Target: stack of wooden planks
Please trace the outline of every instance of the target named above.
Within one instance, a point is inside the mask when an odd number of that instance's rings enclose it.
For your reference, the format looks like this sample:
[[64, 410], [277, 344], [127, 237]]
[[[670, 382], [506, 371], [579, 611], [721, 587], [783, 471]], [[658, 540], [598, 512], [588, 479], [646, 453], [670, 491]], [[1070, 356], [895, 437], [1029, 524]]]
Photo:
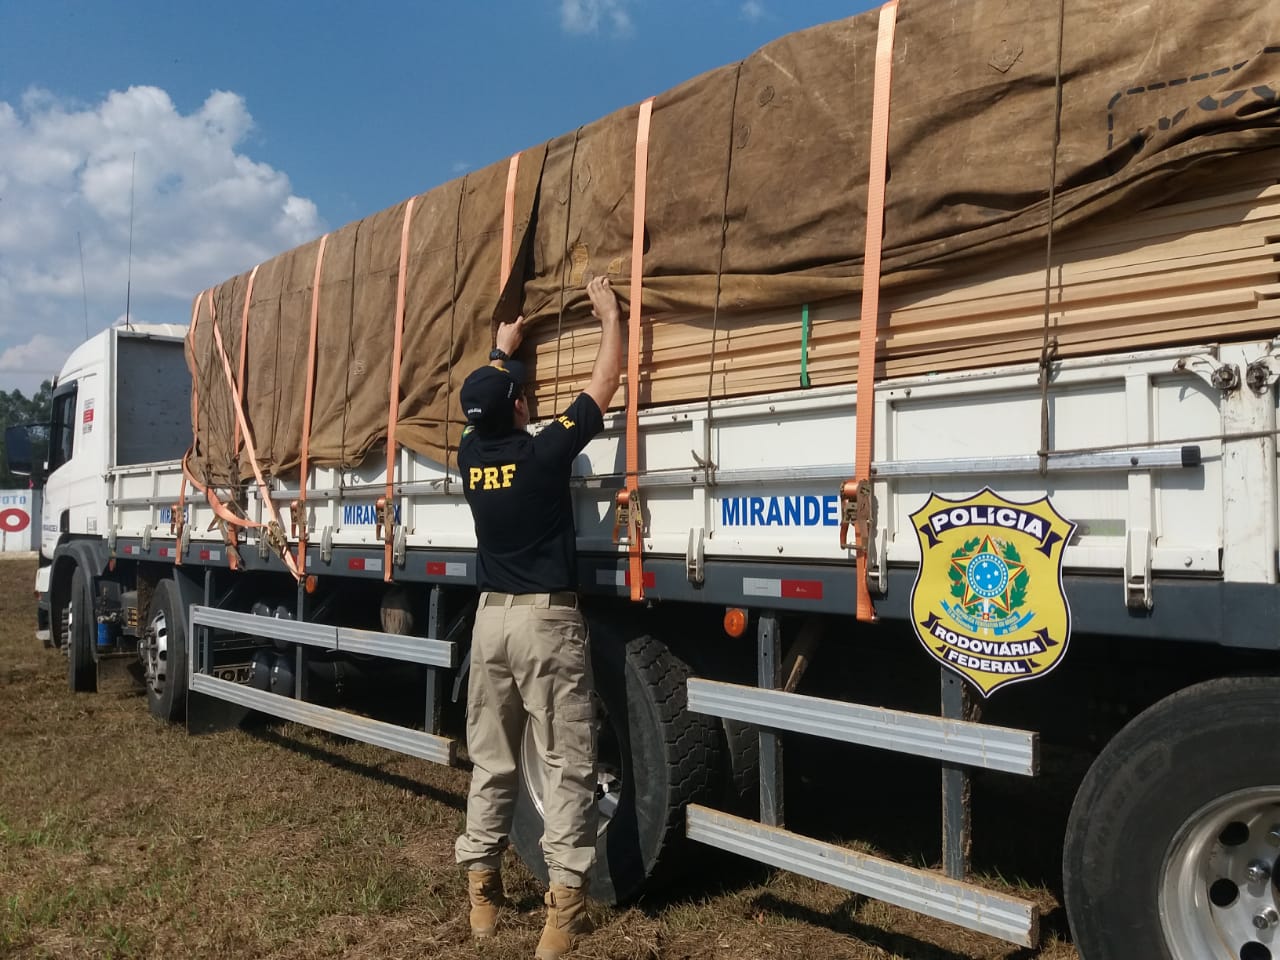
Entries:
[[[896, 377], [1037, 361], [1044, 346], [1046, 281], [1049, 295], [1049, 336], [1056, 338], [1059, 358], [1280, 334], [1280, 149], [1240, 157], [1216, 168], [1213, 184], [1123, 219], [1098, 220], [1054, 240], [1052, 269], [1046, 279], [1044, 244], [1032, 245], [1020, 255], [966, 269], [952, 268], [944, 278], [921, 283], [897, 283], [889, 276], [882, 294], [877, 377]], [[643, 320], [640, 401], [646, 405], [772, 392], [800, 387], [802, 366], [813, 386], [854, 383], [858, 361], [858, 299], [854, 297], [753, 316], [721, 310], [717, 317], [647, 317]], [[598, 324], [589, 319], [541, 326], [530, 335], [537, 416], [562, 407], [586, 384], [598, 345]], [[807, 359], [802, 363], [805, 312], [808, 316]]]

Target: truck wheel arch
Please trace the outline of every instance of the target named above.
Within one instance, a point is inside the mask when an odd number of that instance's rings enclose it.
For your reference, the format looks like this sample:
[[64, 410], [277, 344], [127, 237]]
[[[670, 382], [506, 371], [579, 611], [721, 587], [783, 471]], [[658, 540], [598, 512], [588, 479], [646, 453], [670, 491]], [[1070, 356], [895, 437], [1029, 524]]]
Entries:
[[50, 627], [53, 646], [64, 647], [68, 638], [62, 636], [62, 623], [61, 612], [70, 599], [72, 578], [76, 569], [83, 570], [92, 591], [94, 580], [105, 572], [109, 558], [105, 543], [96, 539], [65, 539], [56, 546], [49, 585], [50, 615]]

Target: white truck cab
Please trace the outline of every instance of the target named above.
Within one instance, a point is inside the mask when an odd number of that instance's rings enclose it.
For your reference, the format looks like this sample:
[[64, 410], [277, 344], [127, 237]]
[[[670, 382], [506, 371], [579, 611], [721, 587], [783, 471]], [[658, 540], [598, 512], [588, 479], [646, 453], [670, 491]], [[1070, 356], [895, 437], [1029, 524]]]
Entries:
[[41, 529], [41, 554], [50, 560], [64, 535], [106, 535], [108, 508], [105, 492], [108, 472], [116, 466], [171, 460], [181, 456], [190, 441], [189, 402], [190, 383], [181, 346], [187, 328], [170, 323], [109, 328], [80, 345], [67, 359], [54, 385]]

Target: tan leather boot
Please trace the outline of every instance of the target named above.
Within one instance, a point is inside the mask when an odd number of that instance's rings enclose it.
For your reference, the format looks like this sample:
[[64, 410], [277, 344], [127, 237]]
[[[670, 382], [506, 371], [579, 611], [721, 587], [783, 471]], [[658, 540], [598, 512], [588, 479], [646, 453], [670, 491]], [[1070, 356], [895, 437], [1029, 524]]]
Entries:
[[577, 937], [591, 931], [591, 923], [586, 908], [585, 890], [580, 887], [568, 887], [553, 882], [544, 900], [547, 907], [547, 919], [535, 955], [538, 960], [557, 960], [572, 947]]
[[472, 869], [467, 871], [470, 902], [471, 906], [469, 918], [473, 937], [481, 939], [491, 937], [495, 933], [500, 910], [509, 906], [503, 891], [500, 871], [491, 869]]

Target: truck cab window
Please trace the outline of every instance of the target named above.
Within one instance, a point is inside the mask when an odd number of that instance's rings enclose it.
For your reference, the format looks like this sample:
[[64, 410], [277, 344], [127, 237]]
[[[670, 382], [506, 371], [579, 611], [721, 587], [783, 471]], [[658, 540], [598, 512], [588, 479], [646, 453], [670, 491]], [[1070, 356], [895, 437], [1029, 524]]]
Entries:
[[77, 391], [73, 386], [65, 392], [60, 392], [54, 396], [52, 406], [52, 419], [49, 443], [49, 472], [53, 472], [72, 458], [74, 450], [75, 430], [75, 418]]

